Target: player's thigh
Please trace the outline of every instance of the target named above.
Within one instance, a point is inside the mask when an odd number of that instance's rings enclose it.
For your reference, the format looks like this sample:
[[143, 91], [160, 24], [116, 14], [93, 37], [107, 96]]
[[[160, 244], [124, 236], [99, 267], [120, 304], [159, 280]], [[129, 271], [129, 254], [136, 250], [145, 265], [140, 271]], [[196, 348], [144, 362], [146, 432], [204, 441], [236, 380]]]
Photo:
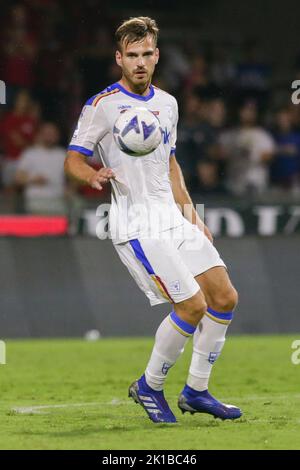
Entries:
[[138, 285], [144, 292], [150, 300], [151, 305], [168, 301], [174, 304], [181, 302], [194, 296], [200, 289], [198, 284], [182, 260], [176, 248], [172, 242], [154, 239], [137, 239], [118, 245], [114, 245], [122, 261], [125, 265]]
[[[163, 289], [170, 299], [170, 302], [175, 304], [193, 297], [199, 290], [199, 285], [196, 281], [181, 257], [179, 252], [172, 240], [150, 239], [141, 239], [139, 244], [143, 252], [141, 260], [150, 275], [158, 287]], [[139, 252], [135, 253], [139, 258]]]
[[221, 266], [216, 266], [199, 275], [195, 278], [204, 293], [208, 306], [218, 311], [229, 311], [234, 309], [238, 301], [238, 294], [231, 281], [228, 273], [225, 267]]
[[185, 229], [185, 236], [184, 241], [180, 246], [179, 250], [184, 261], [200, 286], [209, 307], [221, 312], [232, 310], [235, 306], [237, 302], [237, 293], [232, 284], [229, 278], [225, 263], [221, 258], [216, 248], [208, 239], [203, 232], [187, 223]]
[[179, 249], [181, 257], [194, 277], [204, 273], [213, 268], [219, 266], [226, 267], [217, 250], [214, 246], [204, 234], [204, 233], [194, 226], [187, 222], [185, 225], [183, 237], [183, 243], [180, 244]]

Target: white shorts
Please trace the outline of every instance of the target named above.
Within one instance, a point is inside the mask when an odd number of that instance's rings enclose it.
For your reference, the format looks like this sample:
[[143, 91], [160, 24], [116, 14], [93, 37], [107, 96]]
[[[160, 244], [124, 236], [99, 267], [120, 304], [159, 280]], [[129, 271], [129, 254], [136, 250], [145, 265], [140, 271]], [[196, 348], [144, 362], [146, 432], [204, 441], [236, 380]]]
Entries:
[[216, 266], [222, 266], [226, 267], [217, 250], [204, 234], [195, 226], [186, 221], [182, 226], [171, 229], [161, 233], [160, 239], [148, 238], [137, 239], [114, 245], [121, 259], [140, 288], [148, 298], [152, 306], [158, 304], [166, 302], [177, 303], [188, 299], [197, 293], [200, 288], [194, 277]]

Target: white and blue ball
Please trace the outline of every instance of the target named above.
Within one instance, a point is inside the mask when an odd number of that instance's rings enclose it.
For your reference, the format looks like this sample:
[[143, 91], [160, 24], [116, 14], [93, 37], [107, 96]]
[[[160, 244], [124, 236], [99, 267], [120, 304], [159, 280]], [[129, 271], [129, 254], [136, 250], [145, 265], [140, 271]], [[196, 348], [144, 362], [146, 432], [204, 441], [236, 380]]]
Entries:
[[154, 151], [160, 144], [162, 137], [162, 133], [159, 120], [149, 109], [140, 107], [141, 108], [132, 108], [122, 112], [116, 121], [114, 126], [113, 133], [115, 141], [120, 150], [129, 155], [138, 157], [146, 155]]

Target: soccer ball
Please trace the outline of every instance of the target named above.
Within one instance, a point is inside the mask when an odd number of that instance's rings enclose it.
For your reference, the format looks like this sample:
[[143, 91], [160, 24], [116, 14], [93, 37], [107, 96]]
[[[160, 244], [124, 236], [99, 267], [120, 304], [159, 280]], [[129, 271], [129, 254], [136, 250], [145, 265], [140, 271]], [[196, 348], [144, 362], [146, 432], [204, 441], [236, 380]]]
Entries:
[[115, 141], [120, 150], [131, 156], [139, 157], [149, 154], [157, 148], [161, 141], [162, 133], [159, 120], [153, 113], [146, 108], [136, 107], [122, 112], [116, 121], [114, 126], [113, 133]]

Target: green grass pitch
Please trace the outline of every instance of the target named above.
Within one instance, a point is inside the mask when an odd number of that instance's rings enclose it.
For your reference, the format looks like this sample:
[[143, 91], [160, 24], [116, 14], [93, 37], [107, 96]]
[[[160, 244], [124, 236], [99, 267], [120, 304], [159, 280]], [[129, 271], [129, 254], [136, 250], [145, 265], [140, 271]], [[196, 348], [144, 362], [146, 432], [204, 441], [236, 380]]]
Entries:
[[127, 387], [142, 372], [151, 351], [153, 339], [104, 339], [94, 342], [79, 340], [35, 340], [7, 342], [7, 364], [0, 367], [0, 449], [192, 449], [300, 449], [300, 366], [291, 363], [292, 341], [300, 338], [296, 336], [253, 336], [229, 337], [222, 355], [214, 367], [210, 389], [219, 399], [242, 407], [245, 416], [234, 422], [216, 420], [208, 415], [181, 415], [176, 404], [177, 397], [185, 381], [191, 352], [190, 343], [176, 365], [170, 370], [166, 386], [166, 395], [178, 419], [178, 425], [154, 425], [140, 407], [127, 398]]

